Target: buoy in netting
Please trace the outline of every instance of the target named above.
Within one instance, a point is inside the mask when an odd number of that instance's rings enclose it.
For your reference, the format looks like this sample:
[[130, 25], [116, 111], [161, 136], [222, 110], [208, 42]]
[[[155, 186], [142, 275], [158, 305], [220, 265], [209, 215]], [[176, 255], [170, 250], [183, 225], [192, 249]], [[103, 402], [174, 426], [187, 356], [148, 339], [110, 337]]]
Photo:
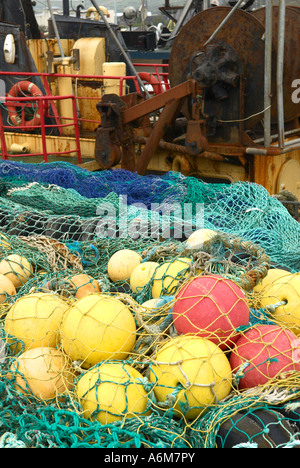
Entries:
[[108, 273], [109, 277], [113, 282], [130, 280], [131, 275], [133, 271], [142, 261], [142, 257], [136, 252], [132, 250], [128, 249], [123, 249], [114, 253], [109, 260], [108, 265]]
[[239, 445], [250, 448], [284, 448], [285, 445], [290, 444], [296, 434], [289, 420], [276, 411], [270, 409], [266, 408], [250, 408], [247, 410], [237, 412], [221, 424], [216, 437], [216, 442], [217, 448], [233, 448]]
[[1, 304], [9, 300], [11, 297], [16, 295], [16, 289], [14, 285], [5, 275], [1, 274], [0, 275], [0, 304]]
[[283, 326], [287, 327], [296, 334], [300, 336], [300, 272], [283, 276], [274, 281], [271, 286], [262, 291], [262, 295], [260, 301], [262, 308], [266, 308], [274, 318], [276, 322], [280, 322]]
[[262, 281], [253, 288], [253, 291], [257, 293], [263, 293], [272, 286], [274, 282], [278, 279], [291, 275], [291, 273], [287, 271], [280, 268], [271, 268], [273, 269], [269, 269], [267, 274], [262, 280]]
[[188, 275], [190, 271], [190, 267], [192, 260], [188, 257], [179, 257], [174, 260], [164, 263], [159, 267], [155, 271], [153, 278], [152, 291], [152, 296], [154, 299], [163, 296], [175, 295], [179, 282], [184, 280]]
[[57, 349], [49, 347], [42, 347], [28, 350], [13, 360], [8, 377], [12, 380], [16, 389], [20, 392], [28, 395], [32, 395], [41, 400], [50, 400], [65, 394], [71, 390], [74, 382], [75, 372], [70, 360], [64, 353]]
[[159, 263], [155, 262], [143, 262], [136, 266], [131, 274], [130, 279], [130, 284], [132, 292], [137, 293], [142, 292], [143, 288], [149, 283], [153, 276], [155, 271], [159, 267]]
[[188, 248], [195, 249], [199, 249], [204, 246], [203, 245], [205, 242], [210, 240], [217, 235], [217, 232], [211, 229], [206, 229], [202, 228], [204, 229], [199, 229], [193, 232], [186, 241], [186, 244]]
[[224, 352], [212, 342], [206, 339], [194, 336], [180, 336], [171, 339], [158, 349], [150, 367], [150, 381], [154, 386], [154, 392], [158, 402], [162, 403], [164, 408], [168, 408], [168, 400], [176, 416], [194, 420], [208, 408], [218, 403], [228, 396], [231, 390], [232, 374], [229, 362]]
[[72, 361], [80, 361], [83, 368], [87, 369], [102, 361], [110, 359], [117, 360], [121, 360], [126, 359], [134, 347], [136, 340], [136, 327], [134, 317], [129, 308], [119, 300], [109, 295], [95, 294], [90, 294], [72, 305], [62, 319], [61, 332], [62, 346], [67, 355], [71, 357]]
[[147, 407], [148, 400], [146, 391], [143, 385], [143, 377], [136, 369], [129, 365], [124, 363], [112, 362], [114, 363], [105, 363], [95, 366], [84, 374], [78, 381], [76, 387], [77, 396], [83, 410], [83, 418], [98, 421], [103, 425], [108, 424], [137, 416], [145, 416], [149, 414]]
[[94, 278], [84, 273], [80, 273], [69, 278], [66, 278], [65, 281], [69, 287], [70, 286], [74, 293], [75, 297], [79, 300], [88, 295], [94, 293], [101, 293], [100, 287], [98, 281]]
[[23, 345], [25, 349], [40, 347], [56, 347], [59, 343], [60, 339], [59, 334], [59, 330], [62, 319], [64, 315], [69, 308], [69, 303], [63, 300], [60, 296], [49, 293], [36, 292], [20, 297], [10, 308], [4, 320], [4, 328], [6, 333], [11, 341], [19, 340], [20, 341], [16, 346], [17, 351], [20, 351]]
[[243, 335], [239, 338], [231, 352], [230, 362], [233, 372], [238, 376], [238, 388], [243, 389], [250, 388], [265, 384], [270, 380], [287, 373], [300, 371], [300, 341], [294, 333], [289, 330], [276, 325], [257, 325], [243, 333]]
[[16, 254], [10, 254], [0, 262], [0, 273], [7, 277], [13, 284], [15, 287], [17, 289], [24, 285], [28, 280], [32, 274], [33, 271], [32, 266], [28, 260], [24, 256]]
[[224, 349], [233, 345], [240, 335], [237, 331], [238, 328], [249, 324], [250, 309], [244, 292], [234, 282], [219, 275], [205, 275], [194, 278], [185, 284], [179, 291], [175, 297], [173, 309], [173, 321], [178, 334], [194, 334], [201, 337], [209, 339]]

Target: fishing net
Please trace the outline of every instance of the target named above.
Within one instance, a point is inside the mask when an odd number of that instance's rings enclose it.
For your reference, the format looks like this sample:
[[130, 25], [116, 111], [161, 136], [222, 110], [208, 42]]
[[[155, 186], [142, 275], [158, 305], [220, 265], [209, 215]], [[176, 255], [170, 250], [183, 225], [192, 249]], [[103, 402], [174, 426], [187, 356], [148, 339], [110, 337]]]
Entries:
[[[299, 443], [299, 405], [300, 335], [299, 264], [300, 227], [285, 207], [262, 187], [250, 183], [210, 184], [175, 173], [142, 177], [122, 170], [92, 173], [65, 163], [35, 165], [5, 161], [0, 164], [0, 368], [1, 372], [0, 393], [0, 446], [7, 448], [158, 448], [297, 447]], [[280, 273], [275, 283], [267, 282], [270, 272]], [[195, 232], [202, 232], [193, 244], [190, 240]]]

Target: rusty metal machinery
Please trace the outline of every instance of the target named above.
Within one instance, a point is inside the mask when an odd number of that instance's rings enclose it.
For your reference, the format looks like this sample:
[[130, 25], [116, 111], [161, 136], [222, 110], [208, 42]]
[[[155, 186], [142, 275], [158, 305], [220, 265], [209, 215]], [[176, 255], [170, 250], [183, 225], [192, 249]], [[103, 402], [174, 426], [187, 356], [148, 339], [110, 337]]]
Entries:
[[203, 91], [203, 109], [209, 133], [213, 139], [234, 141], [238, 138], [235, 130], [240, 122], [235, 122], [254, 115], [253, 119], [245, 120], [244, 127], [250, 128], [261, 120], [261, 115], [256, 115], [263, 110], [263, 91], [264, 69], [262, 65], [264, 61], [264, 26], [253, 16], [242, 10], [237, 10], [220, 31], [215, 38], [209, 41], [210, 37], [225, 18], [228, 13], [228, 7], [219, 7], [206, 10], [197, 15], [187, 24], [183, 28], [174, 42], [170, 57], [169, 73], [171, 85], [175, 86], [189, 78], [195, 79], [198, 85]]
[[[237, 175], [231, 179], [251, 180], [263, 184], [271, 191], [276, 190], [276, 180], [280, 167], [270, 176], [265, 163], [275, 156], [282, 166], [286, 161], [288, 150], [273, 144], [266, 147], [262, 143], [264, 132], [263, 120], [264, 116], [265, 44], [265, 8], [250, 13], [237, 8], [230, 16], [231, 7], [218, 7], [205, 10], [193, 17], [181, 30], [174, 41], [170, 57], [169, 70], [171, 89], [150, 99], [134, 94], [120, 98], [106, 94], [98, 107], [103, 125], [97, 130], [96, 159], [100, 167], [104, 169], [120, 165], [124, 168], [143, 174], [149, 169], [168, 170], [167, 162], [171, 161], [170, 169], [174, 170], [174, 154], [183, 158], [183, 172], [201, 177], [205, 172], [203, 168], [209, 160], [211, 173], [220, 169], [230, 177], [230, 170]], [[300, 7], [285, 7], [285, 18], [284, 79], [282, 83], [286, 132], [295, 135], [299, 130], [300, 105], [292, 101], [291, 80], [300, 77], [300, 60], [296, 52], [300, 34]], [[278, 49], [277, 33], [278, 23], [278, 7], [273, 7], [273, 28], [271, 72], [272, 78], [271, 97], [272, 135], [277, 133], [276, 68]], [[165, 155], [164, 164], [154, 157], [157, 150], [163, 150]], [[141, 149], [138, 155], [136, 149], [137, 143]], [[293, 146], [294, 153], [300, 148]], [[272, 180], [268, 187], [267, 177]]]

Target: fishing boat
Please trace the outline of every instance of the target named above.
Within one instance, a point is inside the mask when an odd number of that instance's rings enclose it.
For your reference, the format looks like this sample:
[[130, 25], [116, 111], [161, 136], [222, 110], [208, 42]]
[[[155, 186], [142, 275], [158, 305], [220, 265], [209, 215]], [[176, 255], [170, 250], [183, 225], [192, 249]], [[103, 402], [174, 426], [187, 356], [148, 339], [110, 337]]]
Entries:
[[[117, 25], [111, 24], [108, 29], [105, 23], [91, 18], [70, 16], [69, 1], [63, 0], [63, 15], [57, 15], [52, 12], [49, 22], [49, 33], [47, 37], [40, 32], [30, 1], [22, 1], [23, 15], [15, 14], [18, 9], [19, 1], [10, 2], [3, 0], [1, 29], [3, 38], [1, 46], [4, 52], [1, 59], [2, 106], [1, 111], [1, 150], [3, 159], [22, 158], [29, 162], [65, 160], [91, 169], [100, 167], [95, 161], [95, 131], [100, 124], [100, 116], [96, 106], [105, 93], [126, 95], [131, 91], [140, 92], [141, 79], [130, 61], [128, 66], [122, 52], [126, 46]], [[157, 75], [161, 87], [168, 85], [166, 67], [152, 67], [148, 70]], [[112, 34], [121, 49], [112, 38]]]

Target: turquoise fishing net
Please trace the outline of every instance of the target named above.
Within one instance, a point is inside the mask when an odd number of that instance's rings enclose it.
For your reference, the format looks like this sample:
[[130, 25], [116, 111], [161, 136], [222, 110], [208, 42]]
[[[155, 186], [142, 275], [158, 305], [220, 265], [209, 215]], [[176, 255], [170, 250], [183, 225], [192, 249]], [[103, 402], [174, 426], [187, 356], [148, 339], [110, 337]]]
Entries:
[[[265, 250], [272, 260], [295, 271], [300, 269], [298, 254], [300, 242], [300, 232], [299, 223], [292, 218], [281, 202], [274, 198], [262, 187], [252, 183], [240, 182], [233, 184], [209, 184], [192, 177], [185, 177], [178, 173], [171, 173], [161, 176], [150, 175], [142, 177], [123, 170], [114, 170], [92, 173], [67, 163], [55, 163], [30, 165], [23, 163], [9, 162], [5, 161], [0, 164], [1, 189], [0, 212], [11, 217], [28, 209], [44, 216], [66, 216], [73, 225], [72, 232], [67, 233], [66, 240], [78, 240], [86, 227], [81, 228], [82, 219], [96, 217], [99, 205], [108, 202], [115, 206], [117, 216], [123, 202], [129, 209], [127, 214], [129, 223], [137, 217], [144, 219], [150, 215], [145, 208], [150, 209], [152, 204], [165, 206], [169, 203], [193, 206], [190, 221], [194, 229], [204, 227], [231, 234], [258, 244]], [[198, 219], [195, 211], [195, 207], [203, 204], [203, 211]], [[137, 204], [143, 204], [143, 208], [137, 209]]]

